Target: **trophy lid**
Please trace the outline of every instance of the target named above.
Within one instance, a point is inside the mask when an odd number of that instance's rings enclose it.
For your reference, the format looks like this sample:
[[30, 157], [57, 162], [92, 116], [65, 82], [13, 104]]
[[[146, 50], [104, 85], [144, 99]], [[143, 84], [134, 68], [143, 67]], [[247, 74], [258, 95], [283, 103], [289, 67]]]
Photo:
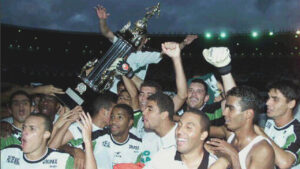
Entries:
[[132, 31], [133, 32], [131, 33], [136, 32], [139, 34], [146, 34], [147, 32], [148, 20], [157, 13], [159, 16], [160, 12], [160, 3], [156, 4], [158, 5], [145, 9], [148, 10], [143, 18], [137, 21], [136, 20], [135, 27]]

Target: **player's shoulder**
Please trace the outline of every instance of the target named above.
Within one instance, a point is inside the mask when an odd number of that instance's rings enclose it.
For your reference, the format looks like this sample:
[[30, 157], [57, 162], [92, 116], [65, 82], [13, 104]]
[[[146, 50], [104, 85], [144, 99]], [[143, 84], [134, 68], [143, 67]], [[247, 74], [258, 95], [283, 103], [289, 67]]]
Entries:
[[142, 139], [131, 133], [129, 133], [129, 137], [130, 139], [138, 142], [142, 142]]
[[6, 147], [1, 150], [3, 152], [4, 151], [15, 150], [22, 151], [22, 147], [19, 145], [14, 144], [10, 145]]
[[108, 128], [104, 128], [103, 130], [101, 129], [102, 130], [97, 130], [93, 132], [92, 133], [92, 140], [95, 140], [99, 138], [100, 137], [102, 137], [106, 135], [110, 135], [108, 134], [110, 133]]
[[256, 154], [254, 155], [260, 154], [259, 156], [261, 157], [266, 156], [264, 157], [274, 154], [274, 149], [273, 149], [271, 144], [270, 141], [267, 140], [267, 138], [263, 138], [265, 139], [262, 139], [258, 142], [254, 144], [250, 152], [252, 153], [250, 154]]
[[48, 148], [48, 155], [52, 155], [67, 156], [72, 156], [70, 154], [62, 150], [50, 148]]

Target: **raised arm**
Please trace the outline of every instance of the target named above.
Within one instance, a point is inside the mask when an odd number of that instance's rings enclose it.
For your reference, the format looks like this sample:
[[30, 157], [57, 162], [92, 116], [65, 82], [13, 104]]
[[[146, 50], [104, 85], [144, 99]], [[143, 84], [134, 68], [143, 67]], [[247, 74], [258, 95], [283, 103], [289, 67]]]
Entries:
[[139, 110], [138, 92], [138, 91], [133, 81], [127, 77], [126, 76], [122, 76], [122, 77], [125, 87], [129, 94], [131, 98], [132, 103], [131, 105], [134, 111]]
[[115, 36], [113, 32], [111, 31], [107, 25], [106, 20], [110, 14], [106, 12], [106, 10], [103, 6], [99, 5], [98, 4], [95, 8], [97, 13], [98, 19], [99, 17], [99, 22], [100, 30], [103, 36], [104, 36], [110, 40], [112, 43]]
[[167, 55], [171, 58], [174, 66], [176, 76], [176, 80], [177, 94], [176, 94], [173, 99], [175, 112], [176, 111], [178, 111], [184, 103], [187, 97], [187, 84], [181, 59], [180, 53], [181, 51], [178, 43], [172, 42], [166, 42], [162, 44], [162, 52]]
[[[76, 106], [75, 108], [70, 111], [64, 112], [64, 113], [60, 115], [59, 119], [55, 122], [53, 129], [53, 130], [48, 146], [51, 148], [57, 148], [65, 144], [73, 138], [72, 134], [68, 131], [69, 126], [79, 118], [79, 113], [81, 113], [83, 111], [81, 107], [80, 106]], [[64, 108], [63, 107], [59, 110], [62, 111], [63, 111]]]
[[92, 138], [91, 140], [92, 130], [92, 120], [89, 114], [89, 112], [86, 116], [85, 113], [82, 113], [80, 116], [81, 121], [77, 121], [78, 124], [79, 122], [80, 127], [81, 127], [83, 139], [85, 146], [85, 169], [97, 169], [97, 166], [95, 158], [93, 153]]
[[217, 68], [220, 74], [224, 85], [224, 89], [225, 93], [231, 89], [232, 88], [236, 86], [236, 84], [232, 76], [231, 71], [231, 63], [230, 52], [228, 48], [224, 47], [211, 47], [211, 48], [203, 50], [203, 55], [206, 61], [211, 64]]
[[231, 132], [227, 130], [225, 126], [210, 126], [209, 135], [211, 137], [215, 137], [225, 139], [229, 137], [231, 133], [229, 133]]
[[196, 39], [199, 37], [196, 35], [187, 35], [185, 39], [179, 44], [179, 47], [181, 50], [186, 46], [190, 44]]

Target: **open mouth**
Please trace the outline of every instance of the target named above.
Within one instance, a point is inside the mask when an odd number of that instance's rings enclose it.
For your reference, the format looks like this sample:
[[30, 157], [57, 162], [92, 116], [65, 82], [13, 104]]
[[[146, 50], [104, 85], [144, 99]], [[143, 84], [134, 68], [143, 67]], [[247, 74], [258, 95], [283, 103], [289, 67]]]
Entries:
[[110, 127], [111, 131], [114, 131], [118, 130], [119, 127], [115, 125], [113, 125]]
[[27, 142], [25, 138], [21, 138], [21, 146], [23, 149], [26, 143]]
[[25, 114], [25, 110], [24, 109], [20, 109], [18, 114], [21, 116], [24, 116]]
[[181, 138], [177, 138], [176, 143], [177, 141], [177, 146], [179, 146], [184, 145], [187, 141], [187, 139]]

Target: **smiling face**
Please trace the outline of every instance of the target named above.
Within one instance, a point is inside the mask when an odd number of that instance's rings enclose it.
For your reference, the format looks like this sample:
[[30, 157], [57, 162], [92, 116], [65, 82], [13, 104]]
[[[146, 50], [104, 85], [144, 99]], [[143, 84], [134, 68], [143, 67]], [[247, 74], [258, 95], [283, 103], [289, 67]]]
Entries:
[[49, 116], [52, 121], [54, 120], [55, 115], [57, 112], [59, 108], [59, 104], [57, 100], [52, 96], [51, 96], [45, 95], [47, 96], [43, 96], [39, 103], [39, 112], [44, 114], [48, 116]]
[[199, 109], [200, 108], [204, 105], [204, 103], [208, 101], [209, 97], [206, 93], [204, 85], [200, 83], [194, 82], [192, 82], [189, 87], [188, 90], [188, 96], [187, 101], [186, 101], [188, 106], [191, 108]]
[[22, 149], [25, 154], [31, 154], [40, 151], [40, 150], [46, 148], [42, 145], [46, 146], [47, 139], [50, 137], [50, 132], [45, 130], [44, 119], [40, 117], [34, 116], [29, 116], [25, 121], [22, 128], [22, 136], [21, 141], [22, 141], [21, 145]]
[[200, 122], [200, 116], [193, 113], [187, 112], [185, 112], [181, 118], [178, 124], [178, 126], [176, 130], [176, 134], [177, 150], [181, 153], [185, 154], [189, 153], [193, 151], [197, 151], [203, 147], [203, 143], [206, 138], [208, 134], [207, 131], [202, 131], [202, 128]]
[[110, 126], [111, 132], [113, 136], [121, 136], [121, 137], [126, 135], [127, 136], [130, 129], [133, 123], [133, 121], [130, 117], [128, 113], [127, 113], [125, 109], [119, 108], [113, 108], [110, 119]]

